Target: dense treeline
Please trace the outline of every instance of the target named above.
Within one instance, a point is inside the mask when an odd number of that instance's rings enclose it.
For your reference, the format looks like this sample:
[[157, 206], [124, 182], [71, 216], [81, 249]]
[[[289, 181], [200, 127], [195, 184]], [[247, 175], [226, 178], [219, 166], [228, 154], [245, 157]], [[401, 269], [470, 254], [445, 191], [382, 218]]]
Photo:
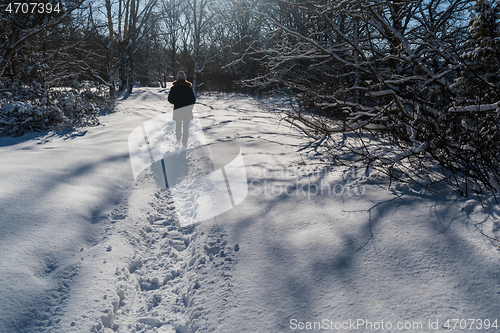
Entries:
[[[29, 70], [34, 63], [47, 69], [45, 81], [48, 85], [66, 85], [74, 78], [99, 82], [114, 90], [132, 90], [134, 81], [143, 85], [162, 86], [180, 70], [184, 70], [199, 88], [216, 89], [234, 87], [234, 81], [254, 79], [260, 89], [265, 87], [261, 83], [270, 83], [289, 92], [296, 92], [294, 81], [297, 77], [315, 78], [310, 83], [318, 84], [327, 96], [336, 86], [345, 85], [345, 81], [353, 80], [359, 83], [375, 77], [370, 71], [405, 74], [410, 68], [401, 51], [411, 51], [418, 55], [424, 50], [432, 50], [424, 58], [427, 66], [416, 65], [423, 74], [450, 66], [447, 70], [463, 76], [473, 76], [472, 69], [479, 73], [482, 69], [474, 65], [462, 64], [466, 53], [480, 65], [485, 58], [494, 66], [484, 65], [491, 72], [497, 71], [498, 41], [498, 5], [485, 0], [476, 2], [440, 0], [424, 1], [342, 1], [276, 0], [268, 1], [242, 0], [229, 1], [213, 0], [79, 0], [48, 1], [54, 6], [60, 4], [58, 12], [44, 13], [28, 8], [28, 13], [4, 0], [0, 6], [0, 77], [4, 83], [21, 82], [28, 84], [35, 72]], [[474, 15], [488, 15], [481, 27], [475, 27], [468, 17], [471, 8]], [[347, 92], [346, 97], [364, 95], [366, 87]], [[483, 44], [480, 50], [487, 50], [488, 54], [469, 50], [475, 47], [472, 41]], [[488, 84], [476, 76], [476, 85]], [[479, 34], [488, 34], [485, 29], [494, 34], [485, 39]], [[351, 78], [353, 64], [359, 69]], [[468, 68], [457, 68], [457, 61]], [[493, 90], [489, 88], [491, 99], [495, 99]], [[311, 95], [302, 88], [303, 97]], [[432, 57], [438, 50], [445, 53]]]
[[37, 6], [32, 14], [32, 8], [28, 6], [28, 13], [24, 13], [23, 8], [4, 1], [0, 6], [0, 44], [2, 48], [0, 60], [0, 77], [4, 83], [10, 84], [14, 82], [28, 84], [35, 74], [28, 71], [31, 65], [39, 63], [52, 74], [44, 82], [49, 85], [67, 85], [72, 79], [89, 80], [106, 85], [112, 94], [117, 90], [132, 91], [134, 83], [151, 86], [163, 86], [180, 70], [186, 71], [197, 87], [223, 89], [234, 87], [233, 81], [249, 77], [259, 70], [257, 63], [251, 60], [243, 66], [223, 67], [242, 54], [254, 40], [260, 38], [259, 20], [250, 13], [251, 4], [243, 2], [230, 2], [215, 0], [111, 0], [97, 1], [93, 0], [63, 1], [49, 0], [52, 5], [60, 4], [58, 11], [40, 13]]

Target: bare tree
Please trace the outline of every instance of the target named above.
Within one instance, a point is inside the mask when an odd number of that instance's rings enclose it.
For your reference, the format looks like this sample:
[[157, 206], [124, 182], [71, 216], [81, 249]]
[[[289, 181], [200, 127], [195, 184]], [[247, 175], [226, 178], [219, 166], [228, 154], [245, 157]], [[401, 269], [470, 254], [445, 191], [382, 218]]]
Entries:
[[193, 89], [196, 93], [197, 82], [199, 75], [204, 69], [209, 57], [211, 43], [207, 41], [205, 45], [205, 56], [203, 60], [200, 59], [200, 52], [204, 38], [208, 35], [214, 21], [214, 16], [217, 15], [217, 11], [216, 2], [212, 0], [188, 0], [188, 5], [190, 9], [190, 13], [189, 18], [193, 28], [193, 34], [192, 38], [193, 44]]
[[112, 5], [111, 0], [105, 0], [106, 8], [106, 12], [108, 28], [108, 43], [106, 46], [107, 51], [106, 55], [107, 69], [107, 73], [109, 78], [110, 96], [114, 96], [115, 92], [114, 69], [114, 47], [115, 43], [114, 28], [113, 14], [112, 9]]
[[127, 89], [128, 93], [132, 93], [134, 81], [134, 70], [135, 62], [134, 56], [144, 41], [143, 40], [146, 31], [153, 26], [148, 23], [153, 15], [153, 11], [158, 0], [145, 0], [144, 3], [139, 0], [119, 0], [119, 27], [121, 24], [123, 15], [123, 31], [120, 32], [119, 53], [120, 79], [119, 90], [123, 90]]
[[[21, 53], [24, 53], [23, 48], [30, 47], [34, 38], [44, 35], [42, 48], [48, 47], [46, 40], [51, 37], [47, 35], [61, 24], [69, 19], [72, 13], [81, 8], [85, 0], [79, 0], [66, 9], [61, 5], [57, 7], [57, 11], [52, 11], [48, 14], [44, 13], [41, 14], [36, 11], [26, 14], [19, 11], [10, 3], [0, 3], [0, 77], [8, 75], [13, 79], [17, 74], [17, 70], [23, 70], [23, 62]], [[10, 12], [7, 10], [10, 4]]]
[[[259, 16], [252, 15], [251, 10], [257, 5], [257, 1], [249, 0], [244, 0], [240, 1], [224, 3], [222, 9], [221, 24], [216, 25], [219, 30], [219, 44], [216, 48], [222, 50], [219, 60], [223, 70], [227, 72], [227, 77], [221, 78], [226, 86], [230, 84], [235, 89], [235, 82], [262, 74], [264, 67], [257, 58], [263, 54], [257, 56], [256, 50], [261, 49], [265, 42], [261, 33], [263, 23]], [[250, 52], [253, 56], [248, 56]]]
[[173, 78], [177, 73], [177, 54], [179, 35], [180, 37], [183, 28], [182, 15], [185, 10], [184, 6], [187, 4], [181, 0], [164, 0], [162, 4], [162, 10], [161, 12], [164, 25], [164, 31], [165, 41], [168, 45], [170, 49], [170, 54], [171, 74]]

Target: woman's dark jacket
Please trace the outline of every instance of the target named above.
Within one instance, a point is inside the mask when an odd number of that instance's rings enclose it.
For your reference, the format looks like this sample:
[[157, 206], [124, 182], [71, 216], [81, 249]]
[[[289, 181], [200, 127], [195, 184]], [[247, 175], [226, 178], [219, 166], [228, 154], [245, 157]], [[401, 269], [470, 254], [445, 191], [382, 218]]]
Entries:
[[[173, 81], [173, 85], [170, 91], [168, 97], [168, 101], [174, 105], [173, 120], [189, 120], [193, 119], [193, 115], [192, 110], [196, 100], [194, 93], [192, 89], [192, 83], [183, 80]], [[186, 106], [192, 106], [187, 108]]]

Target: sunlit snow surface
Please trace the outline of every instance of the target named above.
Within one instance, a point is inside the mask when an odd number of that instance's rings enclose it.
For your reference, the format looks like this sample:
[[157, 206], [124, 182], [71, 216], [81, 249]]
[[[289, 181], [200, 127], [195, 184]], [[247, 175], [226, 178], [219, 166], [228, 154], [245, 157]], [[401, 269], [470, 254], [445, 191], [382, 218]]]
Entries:
[[[379, 324], [422, 323], [422, 329], [411, 329], [407, 332], [445, 331], [446, 319], [500, 319], [500, 290], [499, 255], [494, 242], [479, 232], [500, 240], [500, 210], [489, 202], [482, 205], [444, 191], [429, 195], [416, 188], [394, 184], [389, 190], [386, 183], [375, 177], [363, 179], [337, 167], [327, 174], [304, 165], [292, 166], [291, 160], [313, 162], [314, 157], [296, 151], [307, 138], [286, 126], [279, 126], [270, 100], [227, 94], [200, 95], [195, 106], [205, 141], [195, 140], [195, 130], [186, 150], [195, 153], [192, 182], [221, 168], [201, 162], [208, 155], [195, 149], [232, 142], [241, 150], [248, 190], [239, 204], [221, 214], [183, 228], [174, 192], [161, 187], [149, 166], [134, 176], [129, 149], [129, 136], [136, 128], [157, 117], [164, 117], [163, 140], [156, 147], [172, 147], [173, 124], [168, 122], [172, 107], [166, 100], [169, 89], [139, 88], [118, 103], [118, 112], [100, 118], [103, 125], [71, 133], [46, 133], [0, 139], [0, 332], [179, 332], [300, 332], [294, 325], [318, 322], [341, 323], [359, 319]], [[218, 187], [192, 183], [190, 202], [203, 207], [202, 197], [208, 197]], [[231, 160], [224, 163], [228, 183], [242, 180], [242, 174], [233, 174]], [[356, 332], [395, 332], [399, 329], [371, 329], [360, 326]], [[491, 328], [468, 330], [472, 332], [493, 332]], [[438, 331], [427, 328], [438, 320]], [[197, 216], [186, 213], [192, 222]], [[164, 150], [154, 156], [164, 158]], [[323, 192], [317, 190], [326, 184]]]

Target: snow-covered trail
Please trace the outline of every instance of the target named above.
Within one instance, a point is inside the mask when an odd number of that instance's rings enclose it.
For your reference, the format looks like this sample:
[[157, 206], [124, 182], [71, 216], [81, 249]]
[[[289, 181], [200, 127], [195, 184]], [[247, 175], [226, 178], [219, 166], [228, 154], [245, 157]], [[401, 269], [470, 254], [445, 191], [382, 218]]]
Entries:
[[[207, 143], [236, 141], [244, 154], [249, 190], [248, 198], [231, 210], [194, 226], [180, 227], [171, 193], [161, 189], [148, 177], [134, 181], [128, 154], [127, 139], [132, 130], [145, 121], [171, 111], [164, 89], [140, 88], [119, 104], [121, 111], [101, 118], [105, 126], [90, 128], [79, 135], [47, 135], [17, 140], [9, 138], [0, 139], [0, 284], [0, 332], [295, 332], [319, 322], [333, 331], [400, 331], [396, 325], [415, 325], [405, 331], [443, 331], [447, 319], [500, 319], [500, 281], [497, 251], [479, 231], [500, 238], [499, 209], [489, 206], [485, 209], [445, 192], [427, 195], [403, 186], [388, 190], [375, 179], [363, 181], [345, 171], [315, 172], [308, 166], [290, 167], [290, 161], [311, 158], [297, 155], [296, 148], [305, 139], [296, 131], [277, 124], [277, 117], [257, 100], [235, 95], [203, 95], [198, 99], [197, 110]], [[429, 329], [428, 324], [437, 322], [437, 330]], [[478, 328], [476, 321], [476, 332], [493, 331]]]
[[[28, 135], [20, 139], [2, 138], [0, 142], [0, 168], [2, 175], [0, 183], [0, 266], [2, 270], [0, 277], [1, 288], [0, 299], [0, 332], [13, 332], [30, 327], [47, 325], [54, 311], [62, 311], [64, 301], [68, 298], [70, 286], [68, 280], [74, 281], [85, 272], [91, 271], [93, 266], [84, 262], [85, 250], [102, 239], [103, 226], [102, 222], [127, 195], [127, 191], [134, 185], [130, 169], [127, 142], [127, 136], [137, 123], [143, 122], [152, 116], [149, 112], [155, 109], [155, 102], [148, 104], [147, 94], [142, 94], [146, 100], [140, 105], [125, 111], [102, 117], [105, 126], [90, 128], [82, 132], [67, 134]], [[59, 290], [51, 300], [46, 299], [47, 290]], [[35, 315], [36, 311], [48, 312]]]

